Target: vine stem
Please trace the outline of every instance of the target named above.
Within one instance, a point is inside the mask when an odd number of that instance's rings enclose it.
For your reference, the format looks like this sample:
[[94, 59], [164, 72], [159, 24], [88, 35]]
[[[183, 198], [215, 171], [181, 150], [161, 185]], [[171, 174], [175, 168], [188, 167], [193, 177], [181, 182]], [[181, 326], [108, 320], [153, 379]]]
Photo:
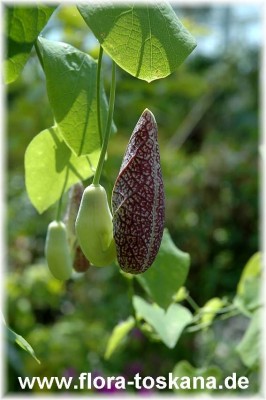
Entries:
[[66, 174], [65, 179], [62, 190], [61, 195], [59, 199], [58, 204], [56, 216], [56, 221], [60, 222], [61, 218], [62, 202], [63, 197], [67, 183], [69, 174], [69, 166], [67, 166], [66, 170]]
[[200, 308], [192, 298], [190, 295], [187, 295], [186, 299], [187, 301], [191, 306], [194, 310], [194, 311], [198, 311]]
[[108, 111], [108, 115], [103, 141], [100, 157], [98, 163], [94, 177], [93, 182], [94, 185], [99, 185], [99, 183], [105, 158], [106, 153], [110, 135], [113, 116], [115, 97], [116, 74], [116, 65], [114, 61], [112, 63], [112, 78], [110, 92], [109, 106]]
[[97, 102], [97, 116], [98, 128], [101, 144], [102, 146], [103, 142], [102, 132], [101, 121], [101, 116], [100, 97], [100, 80], [101, 70], [102, 60], [103, 50], [101, 46], [100, 47], [98, 59], [97, 72], [96, 90]]

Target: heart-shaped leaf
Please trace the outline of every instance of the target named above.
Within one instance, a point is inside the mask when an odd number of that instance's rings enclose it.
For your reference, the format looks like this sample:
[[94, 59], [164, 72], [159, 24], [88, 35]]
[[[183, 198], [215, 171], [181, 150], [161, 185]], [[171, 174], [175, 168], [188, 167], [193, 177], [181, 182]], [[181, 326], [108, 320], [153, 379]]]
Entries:
[[44, 211], [58, 200], [62, 193], [66, 177], [66, 172], [68, 168], [68, 176], [67, 183], [65, 187], [65, 192], [72, 185], [78, 181], [86, 179], [94, 173], [91, 168], [95, 168], [97, 164], [99, 156], [99, 150], [89, 156], [83, 156], [77, 157], [67, 146], [62, 138], [59, 134], [56, 127], [51, 127], [35, 136], [28, 146], [25, 155], [25, 176], [27, 193], [32, 203], [40, 214]]
[[121, 168], [113, 189], [112, 199], [114, 234], [117, 252], [117, 257], [120, 267], [126, 272], [137, 274], [142, 273], [150, 267], [154, 260], [158, 252], [161, 242], [163, 233], [165, 209], [164, 194], [164, 189], [161, 171], [158, 138], [157, 125], [153, 115], [147, 108], [142, 114], [133, 132], [124, 156]]
[[136, 4], [136, 2], [128, 2], [125, 4], [115, 4], [110, 1], [98, 1], [90, 4], [80, 4], [78, 8], [85, 21], [93, 32], [101, 44], [103, 48], [120, 67], [134, 76], [149, 82], [167, 76], [172, 72], [183, 62], [196, 46], [196, 41], [186, 29], [177, 17], [174, 11], [168, 2], [162, 1], [149, 4]]
[[178, 304], [171, 304], [166, 312], [156, 304], [150, 304], [138, 296], [133, 296], [133, 305], [138, 317], [142, 318], [150, 324], [158, 334], [161, 339], [166, 346], [170, 348], [174, 347], [182, 333], [183, 329], [190, 323], [192, 319], [192, 315], [190, 311], [186, 308]]

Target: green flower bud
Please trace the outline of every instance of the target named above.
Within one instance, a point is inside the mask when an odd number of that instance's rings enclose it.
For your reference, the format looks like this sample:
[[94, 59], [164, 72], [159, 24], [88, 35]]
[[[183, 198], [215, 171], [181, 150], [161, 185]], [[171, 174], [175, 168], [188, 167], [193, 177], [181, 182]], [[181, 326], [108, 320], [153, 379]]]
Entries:
[[100, 185], [94, 185], [92, 184], [85, 189], [82, 198], [76, 222], [76, 230], [78, 241], [83, 252], [87, 259], [95, 266], [104, 266], [108, 265], [114, 261], [116, 257], [115, 243], [113, 237], [113, 228], [112, 217], [108, 203], [105, 189]]
[[63, 222], [54, 221], [49, 224], [48, 229], [45, 246], [45, 254], [50, 271], [54, 277], [60, 280], [66, 280], [70, 278], [72, 273], [72, 259], [69, 248], [68, 244], [66, 228]]

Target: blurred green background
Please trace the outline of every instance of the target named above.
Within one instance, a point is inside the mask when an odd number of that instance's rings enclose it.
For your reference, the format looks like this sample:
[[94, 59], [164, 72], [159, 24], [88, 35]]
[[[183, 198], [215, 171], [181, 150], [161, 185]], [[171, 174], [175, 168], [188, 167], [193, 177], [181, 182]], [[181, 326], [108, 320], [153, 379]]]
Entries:
[[[232, 6], [180, 7], [175, 9], [183, 23], [197, 39], [198, 47], [177, 72], [162, 80], [146, 83], [130, 76], [117, 67], [117, 91], [114, 117], [118, 132], [110, 140], [108, 158], [104, 168], [103, 182], [110, 195], [130, 135], [142, 111], [147, 107], [154, 113], [158, 124], [161, 159], [166, 195], [166, 224], [176, 245], [191, 255], [191, 267], [186, 284], [191, 296], [201, 306], [212, 297], [233, 297], [241, 272], [246, 262], [259, 248], [258, 192], [259, 94], [259, 63], [261, 40], [260, 8], [256, 6]], [[6, 109], [7, 118], [6, 135], [7, 164], [6, 183], [8, 259], [6, 275], [6, 318], [10, 327], [25, 338], [32, 346], [41, 362], [40, 365], [20, 348], [10, 345], [8, 349], [8, 374], [7, 389], [11, 392], [19, 391], [17, 376], [77, 376], [82, 372], [92, 371], [97, 375], [123, 375], [130, 378], [136, 372], [151, 376], [165, 375], [172, 371], [177, 362], [184, 359], [199, 367], [210, 360], [221, 368], [225, 376], [235, 371], [243, 375], [248, 371], [234, 352], [235, 343], [241, 338], [247, 325], [245, 318], [239, 317], [216, 323], [212, 331], [184, 335], [173, 350], [168, 349], [161, 343], [153, 342], [135, 329], [120, 351], [107, 362], [103, 357], [107, 341], [114, 326], [132, 312], [129, 289], [124, 278], [115, 267], [99, 269], [94, 268], [64, 284], [52, 278], [48, 271], [44, 257], [44, 243], [48, 223], [54, 218], [55, 207], [39, 216], [30, 203], [25, 190], [24, 169], [24, 151], [34, 135], [54, 123], [47, 97], [44, 76], [33, 51], [20, 79], [8, 86]], [[97, 57], [98, 49], [97, 43], [74, 7], [62, 4], [53, 15], [43, 34], [47, 38], [64, 41]], [[104, 56], [103, 69], [107, 93], [109, 89], [110, 60]], [[254, 376], [250, 389], [251, 393], [257, 389], [258, 383]], [[136, 293], [140, 290], [134, 281]]]

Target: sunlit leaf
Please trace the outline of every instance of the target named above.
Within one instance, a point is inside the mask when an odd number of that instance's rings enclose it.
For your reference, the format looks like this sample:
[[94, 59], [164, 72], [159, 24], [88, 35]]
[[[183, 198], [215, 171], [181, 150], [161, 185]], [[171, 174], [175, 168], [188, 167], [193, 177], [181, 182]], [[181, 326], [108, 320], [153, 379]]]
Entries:
[[78, 6], [79, 11], [90, 28], [99, 41], [103, 48], [120, 67], [134, 76], [149, 82], [167, 76], [175, 70], [187, 57], [196, 46], [195, 40], [185, 28], [177, 17], [171, 6], [166, 2], [154, 2], [149, 5], [136, 4], [135, 2], [128, 2], [125, 4], [114, 4], [113, 2], [99, 1], [91, 4], [82, 4]]
[[33, 138], [27, 148], [25, 155], [25, 171], [26, 187], [29, 198], [39, 213], [43, 212], [60, 198], [65, 182], [67, 170], [68, 168], [68, 176], [67, 183], [65, 187], [65, 192], [72, 185], [77, 182], [88, 178], [95, 172], [91, 169], [96, 167], [99, 156], [99, 151], [94, 152], [89, 156], [82, 156], [78, 157], [69, 149], [60, 135], [59, 135], [56, 127], [52, 127], [43, 131]]

